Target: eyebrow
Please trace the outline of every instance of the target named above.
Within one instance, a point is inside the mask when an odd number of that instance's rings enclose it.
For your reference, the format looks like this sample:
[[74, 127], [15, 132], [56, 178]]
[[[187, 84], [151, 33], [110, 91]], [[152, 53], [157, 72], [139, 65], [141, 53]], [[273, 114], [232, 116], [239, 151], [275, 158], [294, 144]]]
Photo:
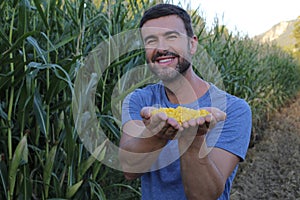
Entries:
[[165, 36], [173, 34], [175, 34], [179, 36], [181, 34], [177, 31], [168, 31], [163, 35]]
[[[167, 36], [173, 34], [175, 34], [179, 36], [181, 34], [177, 31], [168, 31], [164, 33], [163, 36]], [[146, 37], [145, 37], [144, 41], [146, 42], [147, 40], [151, 39], [155, 38], [154, 39], [158, 37], [154, 35], [150, 35]]]

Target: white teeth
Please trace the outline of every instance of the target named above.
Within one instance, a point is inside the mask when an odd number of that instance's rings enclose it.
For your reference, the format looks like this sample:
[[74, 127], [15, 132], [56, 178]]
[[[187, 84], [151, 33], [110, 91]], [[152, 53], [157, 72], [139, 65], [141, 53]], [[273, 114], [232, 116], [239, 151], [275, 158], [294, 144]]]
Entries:
[[166, 63], [172, 61], [172, 59], [163, 59], [158, 61], [160, 62], [158, 63]]

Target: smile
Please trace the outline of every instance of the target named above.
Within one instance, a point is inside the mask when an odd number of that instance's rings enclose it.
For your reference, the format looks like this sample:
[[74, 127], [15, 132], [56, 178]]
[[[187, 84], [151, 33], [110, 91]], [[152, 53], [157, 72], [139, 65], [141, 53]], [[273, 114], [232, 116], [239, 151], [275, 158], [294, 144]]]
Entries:
[[165, 59], [160, 59], [159, 58], [158, 63], [163, 64], [169, 63], [173, 61], [175, 59], [173, 58], [167, 58]]
[[179, 57], [179, 55], [175, 53], [167, 51], [168, 52], [158, 52], [153, 56], [151, 60], [153, 63], [156, 62], [159, 64], [167, 64], [172, 63], [175, 59], [175, 58]]

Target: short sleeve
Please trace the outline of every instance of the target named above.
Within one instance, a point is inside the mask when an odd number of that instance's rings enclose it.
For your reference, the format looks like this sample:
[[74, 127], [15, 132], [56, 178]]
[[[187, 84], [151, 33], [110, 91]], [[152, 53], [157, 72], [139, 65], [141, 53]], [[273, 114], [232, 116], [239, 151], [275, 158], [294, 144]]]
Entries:
[[231, 96], [227, 101], [227, 106], [226, 111], [227, 117], [225, 121], [217, 124], [216, 128], [212, 130], [212, 133], [209, 133], [208, 136], [209, 146], [217, 147], [227, 151], [239, 157], [242, 162], [245, 158], [247, 152], [250, 140], [252, 125], [252, 116], [250, 107], [247, 102], [243, 100], [236, 97]]
[[140, 101], [141, 98], [139, 97], [137, 92], [132, 92], [125, 98], [122, 104], [122, 125], [131, 120], [142, 120], [141, 116], [140, 115], [140, 110], [142, 109], [142, 105]]

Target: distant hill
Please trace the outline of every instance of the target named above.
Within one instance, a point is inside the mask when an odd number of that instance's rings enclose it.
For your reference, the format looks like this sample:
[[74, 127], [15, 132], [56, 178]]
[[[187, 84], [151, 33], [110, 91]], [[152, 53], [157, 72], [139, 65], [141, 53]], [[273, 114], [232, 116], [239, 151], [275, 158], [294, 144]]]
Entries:
[[276, 43], [277, 45], [284, 48], [285, 49], [293, 49], [296, 41], [294, 37], [293, 36], [293, 31], [295, 23], [297, 20], [296, 18], [295, 20], [285, 21], [279, 23], [273, 26], [272, 28], [265, 32], [261, 34], [254, 37], [255, 40], [259, 40], [258, 41], [263, 43], [272, 42]]

